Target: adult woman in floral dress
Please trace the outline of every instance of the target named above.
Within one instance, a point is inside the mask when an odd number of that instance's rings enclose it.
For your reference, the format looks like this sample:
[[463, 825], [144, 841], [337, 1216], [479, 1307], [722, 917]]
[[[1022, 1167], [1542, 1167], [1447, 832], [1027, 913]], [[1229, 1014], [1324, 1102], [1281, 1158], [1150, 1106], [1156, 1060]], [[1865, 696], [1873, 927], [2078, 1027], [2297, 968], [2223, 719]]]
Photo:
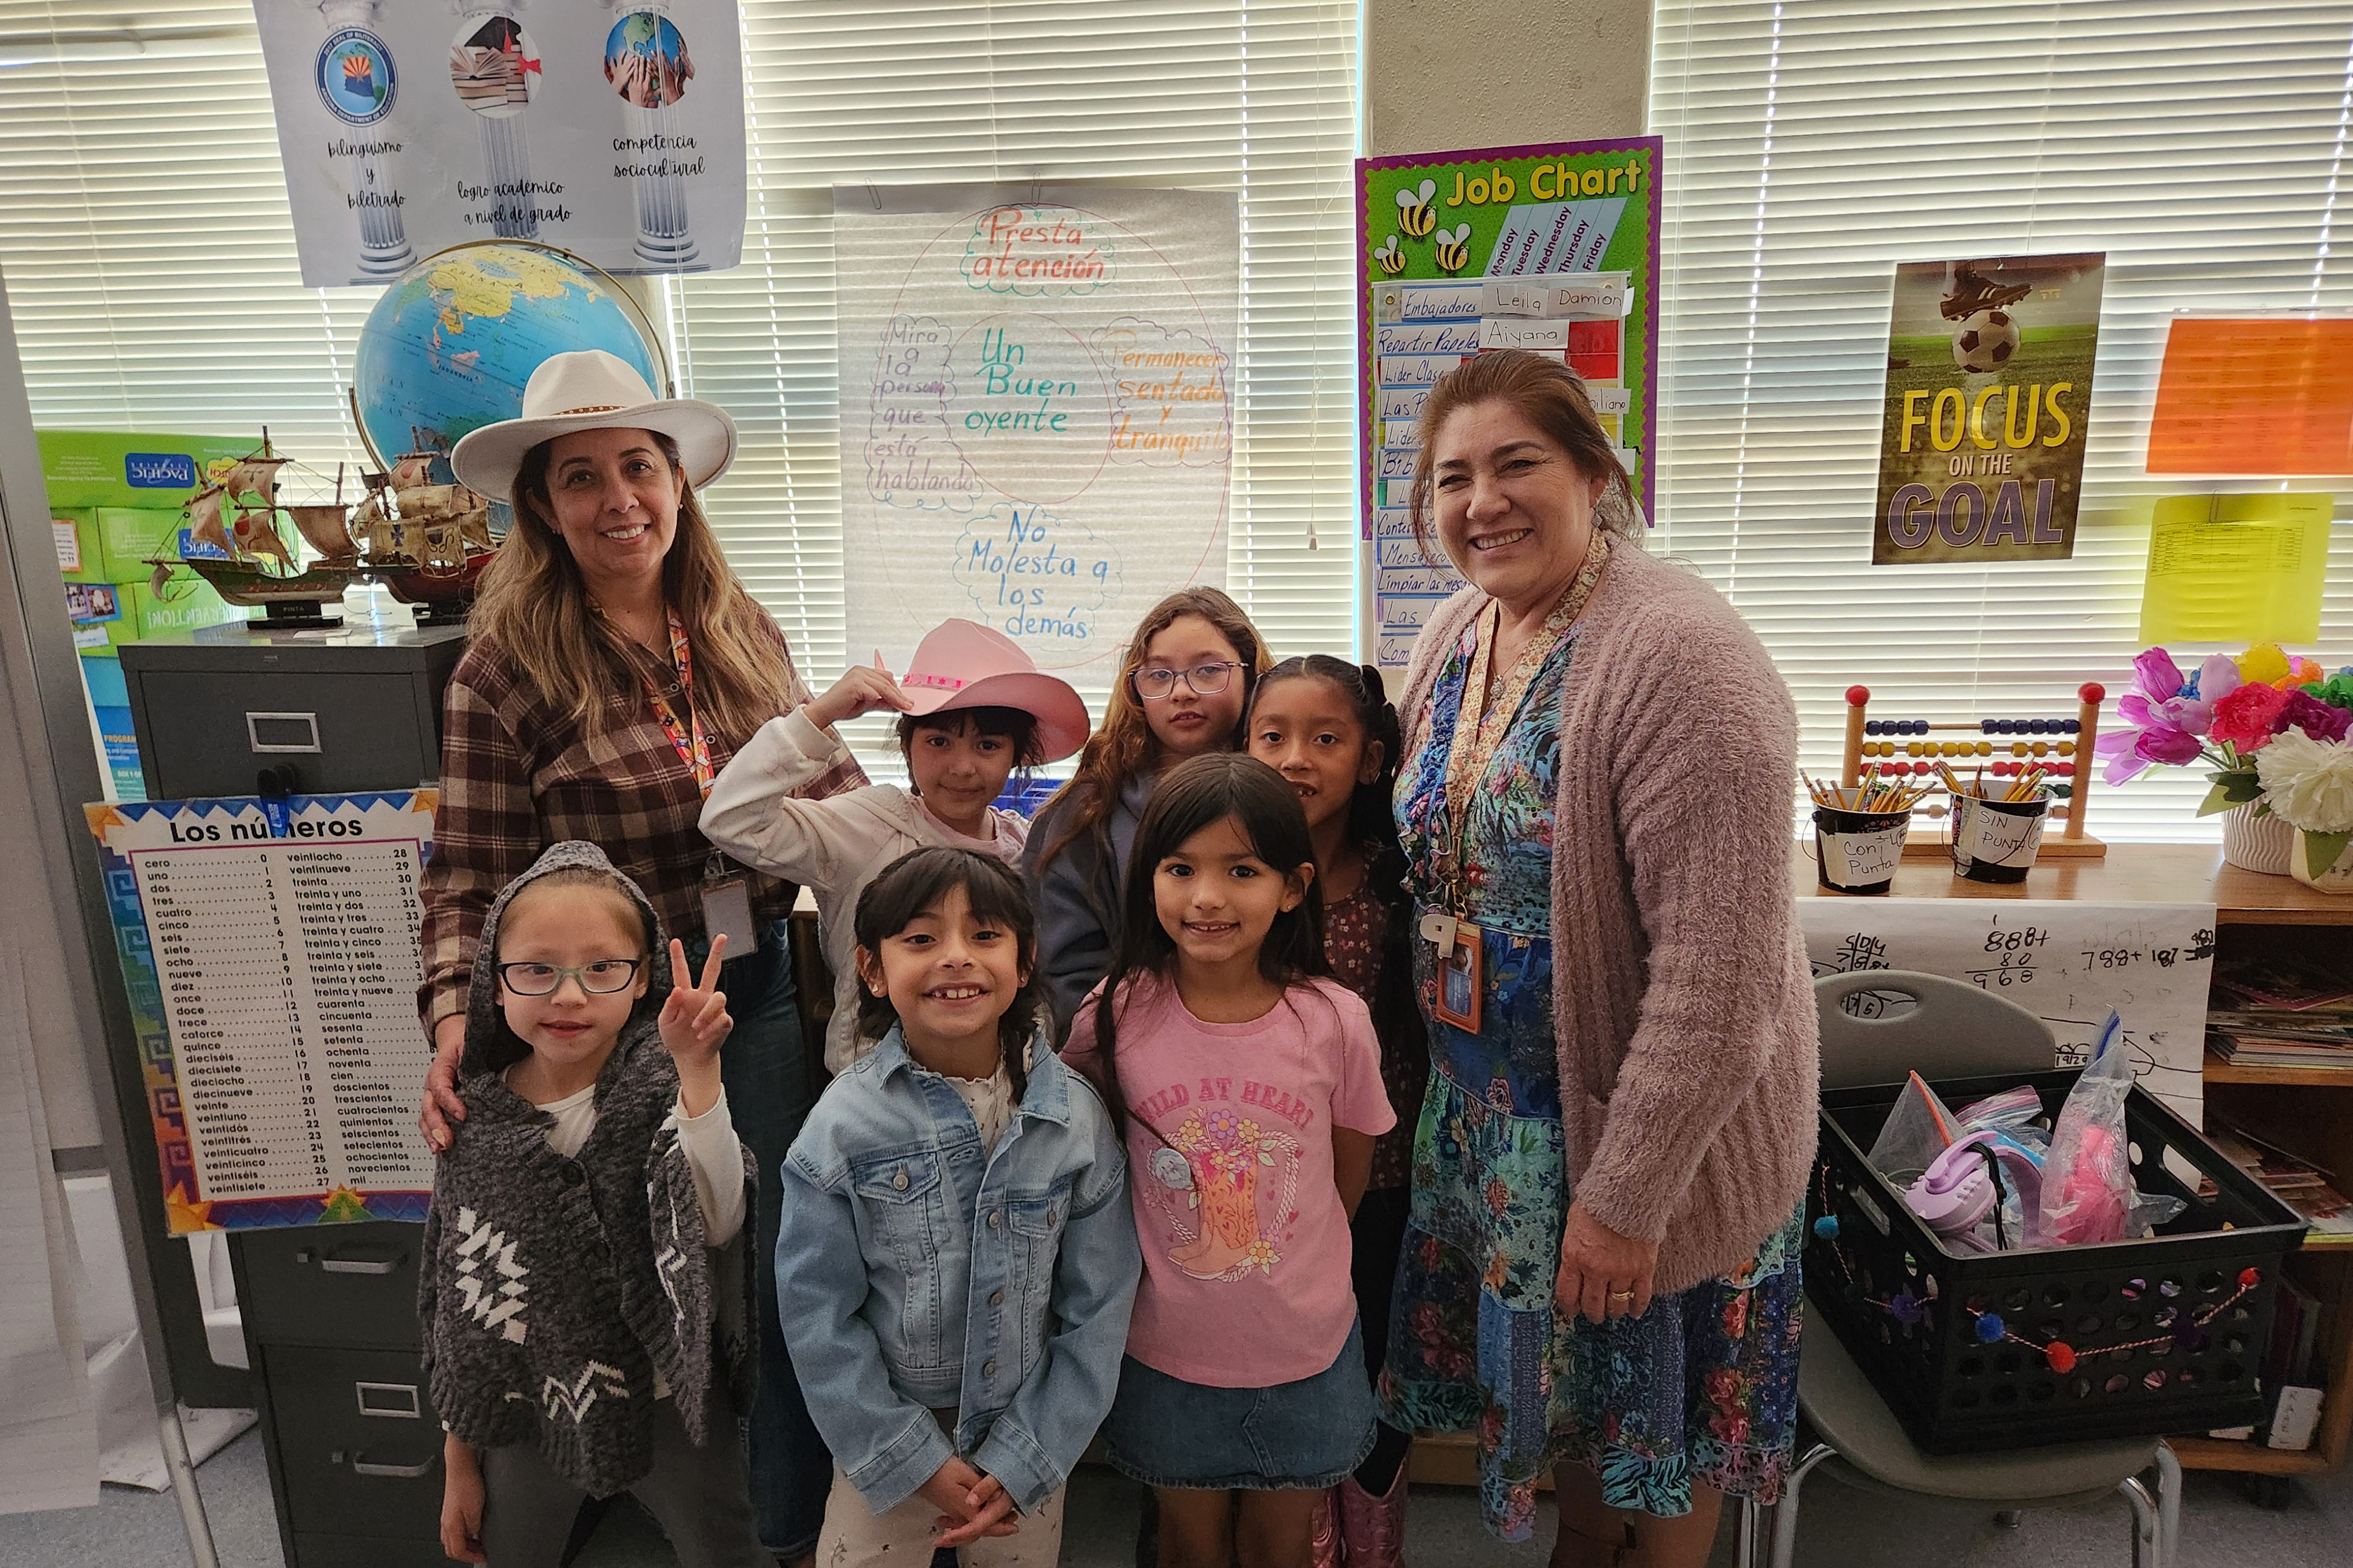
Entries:
[[1554, 359], [1505, 352], [1479, 356], [1439, 383], [1427, 402], [1412, 509], [1471, 582], [1423, 629], [1406, 683], [1397, 812], [1416, 903], [1416, 968], [1430, 1013], [1431, 1071], [1415, 1151], [1411, 1210], [1381, 1388], [1385, 1419], [1408, 1430], [1475, 1432], [1485, 1518], [1505, 1540], [1528, 1536], [1538, 1477], [1553, 1474], [1563, 1513], [1555, 1564], [1703, 1564], [1727, 1493], [1773, 1500], [1787, 1468], [1794, 1423], [1803, 1184], [1812, 1148], [1818, 1037], [1788, 878], [1797, 724], [1788, 691], [1738, 614], [1694, 575], [1643, 554], [1625, 477], [1577, 378]]

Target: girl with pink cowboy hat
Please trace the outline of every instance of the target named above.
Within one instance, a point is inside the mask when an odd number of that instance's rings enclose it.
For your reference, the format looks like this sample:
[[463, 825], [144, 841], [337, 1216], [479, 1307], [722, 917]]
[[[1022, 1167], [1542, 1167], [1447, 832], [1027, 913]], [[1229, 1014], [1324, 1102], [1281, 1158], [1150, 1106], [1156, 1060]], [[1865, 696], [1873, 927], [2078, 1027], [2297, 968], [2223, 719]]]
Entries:
[[[993, 805], [1014, 770], [1068, 758], [1086, 743], [1091, 723], [1083, 701], [1069, 683], [1040, 671], [1018, 646], [999, 632], [967, 620], [949, 619], [923, 637], [906, 674], [896, 679], [880, 664], [851, 668], [824, 695], [763, 726], [719, 775], [703, 807], [700, 828], [714, 846], [759, 870], [807, 885], [819, 904], [823, 949], [835, 979], [836, 1003], [823, 1055], [828, 1070], [838, 1074], [872, 1042], [859, 1039], [854, 912], [868, 882], [898, 858], [917, 848], [944, 844], [996, 855], [1018, 868], [1029, 824]], [[873, 785], [818, 800], [795, 793], [849, 758], [833, 725], [877, 710], [893, 710], [912, 786]]]

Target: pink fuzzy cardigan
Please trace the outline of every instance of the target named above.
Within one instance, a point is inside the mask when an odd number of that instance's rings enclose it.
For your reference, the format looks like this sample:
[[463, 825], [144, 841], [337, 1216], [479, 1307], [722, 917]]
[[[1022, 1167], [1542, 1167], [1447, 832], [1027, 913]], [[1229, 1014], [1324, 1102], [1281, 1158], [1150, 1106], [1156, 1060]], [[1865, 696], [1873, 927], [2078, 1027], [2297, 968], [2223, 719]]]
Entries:
[[[1796, 778], [1797, 727], [1793, 701], [1760, 642], [1734, 608], [1695, 575], [1621, 543], [1582, 616], [1564, 689], [1552, 891], [1557, 1053], [1567, 1160], [1575, 1200], [1611, 1230], [1661, 1244], [1653, 1289], [1664, 1295], [1740, 1268], [1799, 1206], [1815, 1149], [1819, 1045], [1815, 1006], [1790, 887], [1790, 803]], [[1428, 735], [1436, 671], [1488, 597], [1473, 587], [1448, 600], [1424, 627], [1404, 684], [1405, 755]]]

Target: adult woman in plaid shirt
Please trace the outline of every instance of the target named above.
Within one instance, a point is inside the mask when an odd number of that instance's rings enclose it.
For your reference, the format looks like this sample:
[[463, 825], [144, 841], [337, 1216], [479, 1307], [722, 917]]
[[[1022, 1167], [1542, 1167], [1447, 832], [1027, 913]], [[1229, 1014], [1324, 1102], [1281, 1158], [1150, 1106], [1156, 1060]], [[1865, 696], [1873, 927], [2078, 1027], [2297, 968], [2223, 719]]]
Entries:
[[[814, 1097], [783, 929], [797, 889], [718, 856], [697, 826], [712, 778], [765, 721], [802, 705], [820, 726], [897, 698], [860, 685], [881, 678], [855, 672], [821, 699], [811, 700], [776, 626], [728, 567], [695, 496], [733, 461], [737, 432], [725, 412], [698, 400], [659, 400], [625, 361], [594, 351], [554, 356], [532, 375], [519, 417], [470, 433], [452, 453], [459, 480], [483, 494], [512, 497], [515, 519], [471, 616], [471, 642], [446, 689], [440, 804], [424, 886], [422, 1016], [436, 1046], [419, 1124], [438, 1150], [463, 1132], [455, 1081], [475, 947], [491, 901], [553, 842], [592, 841], [640, 886], [699, 963], [718, 930], [729, 935], [722, 982], [737, 1025], [723, 1052], [723, 1076], [734, 1122], [761, 1171], [756, 1258], [774, 1254], [780, 1164]], [[753, 1500], [763, 1542], [788, 1563], [814, 1552], [831, 1464], [807, 1414], [776, 1321], [773, 1270], [759, 1268], [763, 1373], [750, 1426]], [[846, 759], [806, 792], [821, 797], [867, 783]]]

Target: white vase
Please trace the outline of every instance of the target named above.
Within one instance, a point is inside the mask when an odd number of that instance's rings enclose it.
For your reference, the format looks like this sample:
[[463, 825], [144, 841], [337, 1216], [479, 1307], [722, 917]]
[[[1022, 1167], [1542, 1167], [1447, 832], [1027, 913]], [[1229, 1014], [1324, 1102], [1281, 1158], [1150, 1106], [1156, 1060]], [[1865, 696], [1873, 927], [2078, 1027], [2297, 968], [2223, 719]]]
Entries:
[[2289, 868], [2295, 879], [2322, 892], [2353, 895], [2353, 844], [2348, 844], [2333, 864], [2316, 875], [2309, 870], [2304, 831], [2295, 830], [2295, 840]]
[[2222, 812], [2222, 856], [2227, 864], [2253, 872], [2278, 875], [2290, 875], [2292, 852], [2295, 849], [2295, 829], [2276, 816], [2255, 816], [2258, 803], [2251, 802]]

